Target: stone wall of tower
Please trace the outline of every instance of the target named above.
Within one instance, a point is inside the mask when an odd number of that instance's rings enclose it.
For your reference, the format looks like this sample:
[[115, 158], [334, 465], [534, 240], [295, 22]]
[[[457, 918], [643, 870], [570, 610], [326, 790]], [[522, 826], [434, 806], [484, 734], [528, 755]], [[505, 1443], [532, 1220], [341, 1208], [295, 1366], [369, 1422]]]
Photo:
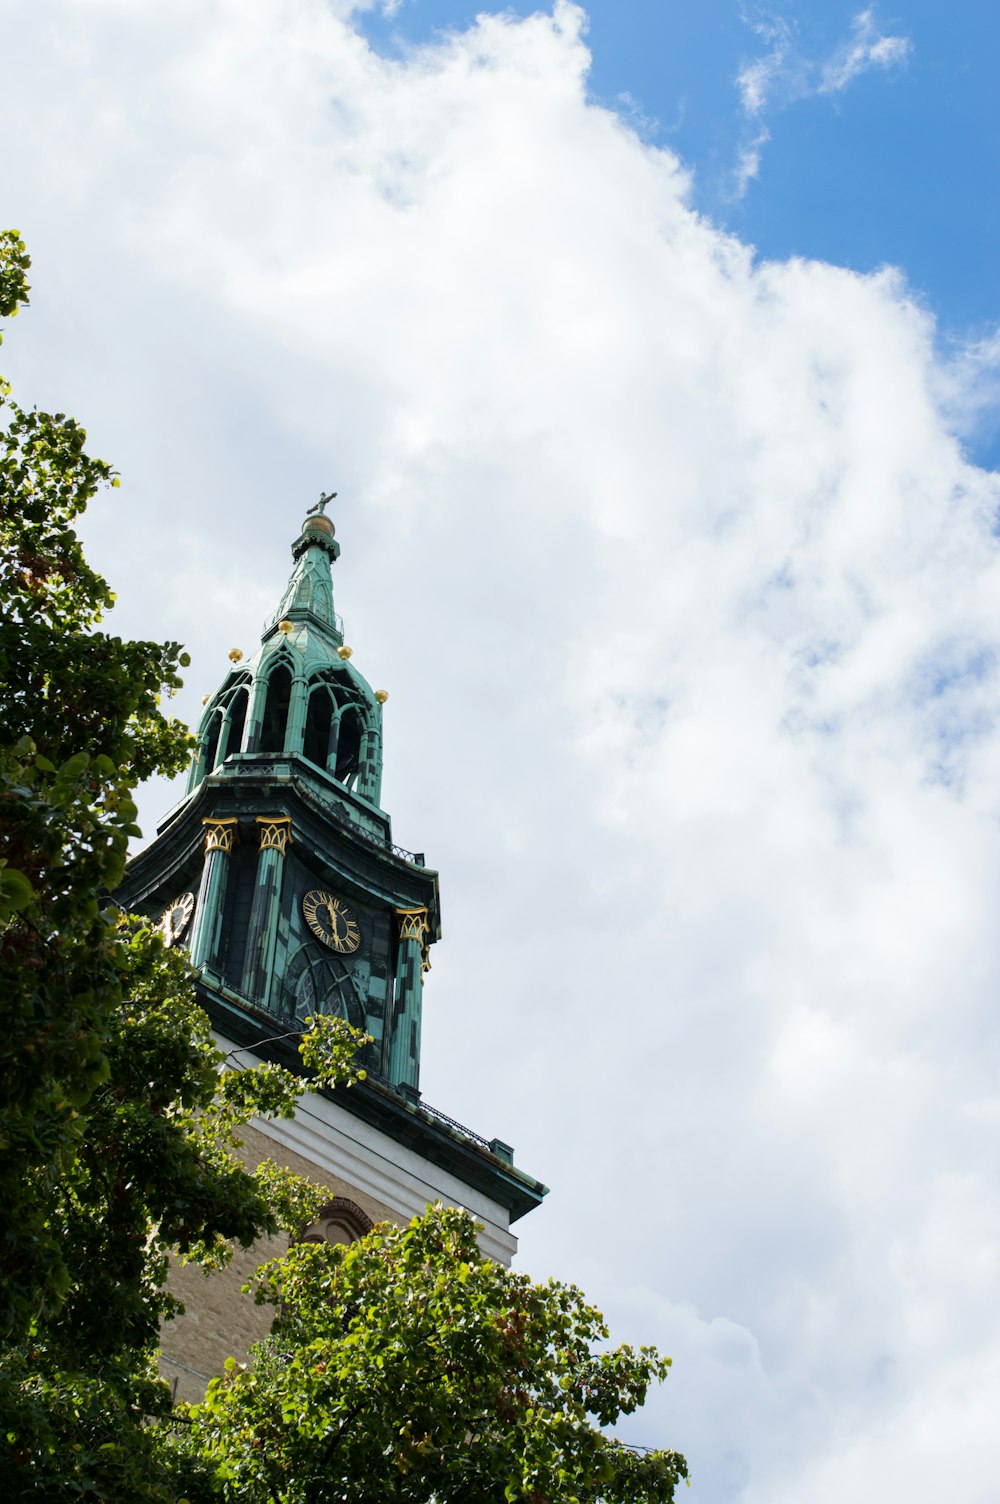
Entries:
[[[289, 1238], [283, 1234], [262, 1239], [248, 1249], [237, 1249], [229, 1266], [206, 1275], [195, 1265], [172, 1264], [168, 1284], [171, 1293], [185, 1305], [185, 1313], [164, 1326], [161, 1341], [161, 1373], [171, 1384], [176, 1399], [196, 1402], [203, 1398], [208, 1379], [221, 1372], [227, 1356], [244, 1362], [252, 1345], [266, 1337], [273, 1316], [269, 1307], [259, 1307], [241, 1292], [260, 1264], [286, 1252]], [[404, 1220], [400, 1212], [329, 1172], [319, 1176], [317, 1166], [287, 1146], [277, 1153], [275, 1143], [256, 1127], [245, 1129], [241, 1157], [249, 1169], [267, 1158], [275, 1159], [300, 1176], [327, 1185], [331, 1200], [338, 1196], [356, 1204], [372, 1223]]]
[[[469, 1210], [480, 1225], [479, 1244], [487, 1255], [508, 1265], [517, 1249], [507, 1208], [349, 1113], [334, 1100], [309, 1094], [303, 1101], [295, 1119], [261, 1123], [244, 1130], [242, 1158], [249, 1168], [269, 1159], [328, 1189], [330, 1202], [338, 1198], [355, 1206], [366, 1223], [390, 1221], [402, 1226], [436, 1200]], [[262, 1239], [248, 1250], [238, 1249], [228, 1267], [205, 1276], [196, 1266], [173, 1265], [169, 1289], [186, 1307], [185, 1313], [163, 1329], [161, 1370], [180, 1399], [198, 1401], [210, 1377], [221, 1372], [227, 1356], [244, 1362], [252, 1345], [266, 1336], [272, 1316], [268, 1308], [258, 1307], [241, 1292], [259, 1264], [286, 1251], [289, 1239], [284, 1235]], [[228, 1053], [229, 1040], [217, 1040]]]

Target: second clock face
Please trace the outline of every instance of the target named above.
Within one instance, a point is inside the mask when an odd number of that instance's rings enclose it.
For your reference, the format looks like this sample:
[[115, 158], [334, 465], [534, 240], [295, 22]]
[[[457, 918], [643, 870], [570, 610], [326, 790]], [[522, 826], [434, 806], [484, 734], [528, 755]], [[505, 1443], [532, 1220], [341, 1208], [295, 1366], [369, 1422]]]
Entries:
[[360, 943], [360, 930], [354, 915], [342, 900], [323, 890], [310, 890], [303, 899], [303, 913], [312, 931], [324, 944], [341, 953], [350, 953], [357, 949]]
[[191, 918], [194, 909], [195, 901], [193, 893], [188, 892], [181, 895], [168, 905], [160, 917], [158, 928], [167, 946], [172, 947], [183, 934]]

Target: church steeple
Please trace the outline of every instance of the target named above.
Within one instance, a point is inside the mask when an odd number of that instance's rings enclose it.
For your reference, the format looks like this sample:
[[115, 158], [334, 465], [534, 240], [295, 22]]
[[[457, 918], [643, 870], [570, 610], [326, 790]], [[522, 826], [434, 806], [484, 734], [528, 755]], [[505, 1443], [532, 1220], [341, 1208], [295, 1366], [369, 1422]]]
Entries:
[[538, 1203], [545, 1189], [513, 1166], [511, 1149], [499, 1139], [482, 1139], [425, 1106], [419, 1087], [424, 980], [441, 927], [438, 877], [421, 855], [394, 846], [389, 816], [381, 807], [383, 691], [375, 692], [354, 665], [334, 603], [331, 570], [340, 553], [325, 498], [307, 515], [292, 548], [292, 574], [250, 660], [234, 649], [221, 687], [207, 698], [186, 796], [160, 827], [154, 842], [131, 863], [121, 894], [125, 903], [158, 920], [166, 942], [188, 946], [198, 994], [217, 1032], [241, 1058], [296, 1058], [294, 1040], [309, 1015], [339, 1014], [370, 1037], [362, 1061], [368, 1077], [349, 1091], [315, 1099], [287, 1131], [290, 1151], [312, 1157], [339, 1186], [352, 1186], [373, 1219], [386, 1214], [408, 1218], [429, 1199], [460, 1200], [488, 1225], [484, 1247], [506, 1259], [514, 1246], [508, 1223]]
[[[438, 877], [421, 855], [394, 846], [389, 816], [380, 806], [383, 692], [374, 692], [355, 667], [334, 604], [331, 569], [340, 552], [324, 497], [307, 515], [293, 546], [292, 575], [250, 661], [234, 649], [221, 687], [207, 699], [187, 794], [160, 826], [155, 840], [130, 863], [118, 898], [157, 924], [166, 943], [188, 947], [196, 990], [227, 1060], [237, 1068], [266, 1060], [300, 1067], [296, 1044], [307, 1017], [331, 1013], [343, 1017], [369, 1037], [360, 1062], [367, 1076], [348, 1091], [306, 1093], [293, 1119], [250, 1124], [242, 1137], [249, 1162], [269, 1156], [329, 1188], [330, 1198], [316, 1225], [337, 1241], [387, 1218], [403, 1224], [433, 1200], [467, 1207], [476, 1216], [482, 1250], [506, 1264], [517, 1246], [510, 1224], [541, 1202], [546, 1187], [516, 1167], [509, 1144], [480, 1136], [427, 1105], [419, 1088], [424, 977], [441, 930]], [[189, 1312], [172, 1331], [166, 1371], [188, 1399], [200, 1400], [206, 1378], [268, 1331], [264, 1315], [234, 1298], [268, 1248], [236, 1257], [211, 1290], [178, 1272], [179, 1292]]]
[[325, 514], [325, 507], [337, 494], [322, 495], [316, 507], [310, 509], [299, 537], [293, 545], [293, 554], [296, 564], [277, 611], [270, 624], [273, 629], [283, 620], [309, 620], [313, 626], [328, 633], [340, 645], [343, 641], [343, 626], [334, 612], [331, 565], [339, 557], [340, 547], [335, 536], [334, 524]]
[[377, 808], [381, 791], [382, 757], [382, 707], [388, 695], [375, 691], [351, 664], [352, 649], [344, 645], [343, 625], [334, 608], [331, 566], [341, 553], [332, 522], [323, 509], [331, 497], [324, 496], [306, 518], [292, 548], [295, 566], [276, 612], [265, 624], [260, 648], [245, 666], [237, 653], [230, 654], [237, 664], [206, 708], [198, 734], [198, 748], [189, 779], [188, 792], [225, 765], [233, 753], [280, 753], [305, 759]]

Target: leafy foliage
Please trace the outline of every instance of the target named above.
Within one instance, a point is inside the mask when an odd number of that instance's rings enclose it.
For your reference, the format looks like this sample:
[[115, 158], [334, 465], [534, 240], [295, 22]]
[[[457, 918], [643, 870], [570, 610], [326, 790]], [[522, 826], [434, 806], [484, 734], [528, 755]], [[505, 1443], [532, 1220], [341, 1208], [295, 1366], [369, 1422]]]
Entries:
[[203, 1405], [188, 1409], [190, 1427], [179, 1445], [213, 1462], [215, 1486], [225, 1501], [331, 1504], [335, 1501], [458, 1504], [566, 1504], [593, 1501], [670, 1501], [687, 1468], [682, 1457], [667, 1450], [638, 1455], [596, 1429], [641, 1406], [651, 1381], [664, 1378], [670, 1363], [650, 1348], [602, 1350], [607, 1331], [601, 1316], [574, 1287], [552, 1282], [540, 1285], [485, 1258], [477, 1248], [475, 1223], [465, 1212], [435, 1207], [403, 1229], [384, 1225], [350, 1246], [303, 1242], [260, 1270], [256, 1298], [277, 1310], [273, 1336], [255, 1351], [252, 1369], [231, 1368], [211, 1385]]
[[[82, 1498], [177, 1500], [197, 1482], [197, 1461], [165, 1448], [162, 1423], [170, 1414], [170, 1390], [154, 1372], [160, 1325], [179, 1309], [164, 1284], [171, 1250], [211, 1268], [227, 1262], [235, 1243], [246, 1247], [264, 1232], [296, 1232], [329, 1194], [268, 1163], [249, 1173], [236, 1156], [238, 1128], [259, 1112], [291, 1117], [304, 1081], [279, 1067], [219, 1074], [224, 1060], [212, 1041], [207, 1017], [194, 998], [186, 961], [147, 929], [130, 919], [119, 925], [122, 985], [127, 999], [105, 1041], [108, 1075], [92, 1093], [75, 1154], [45, 1184], [46, 1232], [55, 1242], [67, 1273], [60, 1300], [0, 1357], [0, 1426], [9, 1443], [6, 1465], [0, 1460], [7, 1498], [45, 1499], [78, 1493]], [[322, 1019], [330, 1083], [349, 1078], [359, 1038], [341, 1021]]]
[[14, 317], [20, 306], [27, 305], [30, 288], [27, 282], [27, 271], [31, 261], [18, 230], [11, 229], [0, 232], [0, 317]]
[[[326, 1193], [268, 1167], [250, 1175], [236, 1157], [237, 1129], [258, 1111], [291, 1115], [302, 1080], [279, 1069], [218, 1075], [222, 1062], [194, 996], [186, 963], [141, 921], [124, 921], [107, 896], [121, 880], [130, 836], [139, 835], [132, 793], [140, 779], [184, 767], [192, 738], [164, 709], [186, 659], [177, 643], [128, 642], [98, 629], [114, 599], [106, 582], [87, 564], [73, 524], [100, 486], [117, 482], [109, 466], [86, 455], [84, 431], [74, 420], [20, 407], [0, 381], [0, 989], [4, 1005], [0, 1049], [0, 1344], [0, 1471], [4, 1498], [178, 1498], [151, 1458], [163, 1435], [147, 1423], [169, 1412], [169, 1391], [153, 1372], [159, 1325], [175, 1308], [163, 1285], [169, 1249], [207, 1264], [224, 1262], [234, 1241], [246, 1245], [265, 1232], [296, 1227]], [[359, 1037], [336, 1020], [322, 1020], [309, 1047], [321, 1081], [350, 1080]], [[0, 233], [0, 313], [13, 314], [26, 300], [28, 258], [17, 232]]]
[[[37, 1315], [56, 1309], [66, 1293], [68, 1272], [48, 1225], [46, 1187], [63, 1173], [80, 1147], [83, 1109], [109, 1070], [105, 1045], [114, 1012], [121, 1002], [123, 954], [112, 914], [102, 911], [98, 895], [120, 881], [136, 814], [130, 792], [148, 774], [178, 772], [188, 756], [190, 739], [184, 727], [162, 714], [160, 698], [178, 686], [179, 644], [131, 643], [96, 630], [113, 597], [105, 581], [87, 565], [73, 523], [101, 484], [116, 481], [109, 466], [85, 454], [85, 431], [70, 418], [22, 408], [0, 380], [0, 827], [0, 981], [5, 1007], [0, 1053], [0, 1203], [7, 1211], [0, 1240], [0, 1335], [19, 1336]], [[16, 231], [0, 235], [0, 311], [11, 315], [26, 299], [28, 257]]]

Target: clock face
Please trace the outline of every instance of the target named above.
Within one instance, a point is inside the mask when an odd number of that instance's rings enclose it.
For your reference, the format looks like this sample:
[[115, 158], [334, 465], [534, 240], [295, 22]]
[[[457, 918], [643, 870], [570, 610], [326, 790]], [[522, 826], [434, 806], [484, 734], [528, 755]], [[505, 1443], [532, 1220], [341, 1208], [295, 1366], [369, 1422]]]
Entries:
[[190, 891], [181, 895], [170, 903], [161, 915], [158, 928], [163, 937], [166, 946], [171, 947], [180, 940], [190, 921], [195, 903], [194, 896]]
[[360, 929], [353, 914], [342, 900], [323, 890], [310, 890], [303, 899], [303, 913], [312, 931], [324, 944], [341, 953], [355, 952], [360, 943]]

